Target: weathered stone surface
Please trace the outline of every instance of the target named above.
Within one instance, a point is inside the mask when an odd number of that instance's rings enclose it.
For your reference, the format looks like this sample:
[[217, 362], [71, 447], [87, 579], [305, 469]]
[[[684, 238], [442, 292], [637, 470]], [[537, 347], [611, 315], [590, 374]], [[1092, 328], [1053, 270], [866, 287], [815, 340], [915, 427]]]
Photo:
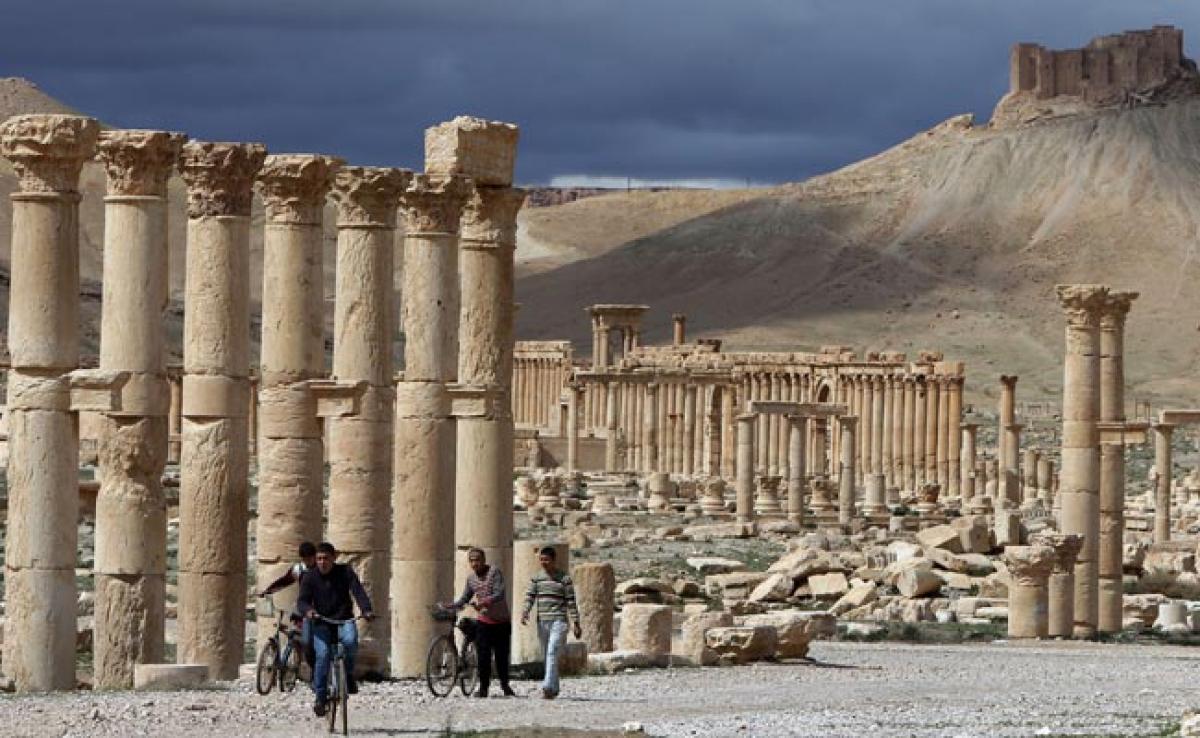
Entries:
[[902, 596], [910, 598], [920, 597], [938, 592], [943, 584], [942, 579], [929, 569], [913, 567], [904, 570], [898, 575], [895, 585]]
[[722, 662], [742, 664], [774, 657], [777, 647], [777, 631], [773, 626], [739, 626], [710, 628], [706, 634], [706, 646], [716, 653]]
[[749, 596], [751, 591], [767, 578], [768, 574], [761, 572], [734, 572], [727, 574], [712, 575], [705, 577], [705, 589], [711, 596], [720, 597], [724, 599], [744, 599]]
[[653, 654], [667, 654], [671, 653], [672, 609], [666, 605], [632, 604], [622, 608], [617, 648], [622, 651], [638, 651]]
[[590, 652], [604, 652], [613, 650], [614, 637], [613, 633], [615, 576], [612, 565], [606, 562], [577, 564], [572, 570], [572, 574], [583, 634], [582, 640], [586, 643]]
[[794, 588], [793, 580], [790, 576], [780, 573], [773, 573], [750, 593], [749, 600], [756, 602], [780, 602], [791, 596]]
[[964, 548], [959, 531], [949, 525], [939, 525], [920, 530], [917, 534], [917, 541], [926, 549], [939, 549], [955, 554], [964, 552]]
[[878, 597], [878, 587], [873, 581], [856, 585], [829, 608], [829, 612], [834, 615], [840, 615], [873, 602]]
[[807, 584], [813, 597], [820, 599], [827, 598], [834, 599], [839, 598], [850, 590], [849, 583], [845, 574], [839, 571], [826, 574], [812, 576], [808, 578]]
[[195, 689], [203, 686], [209, 679], [209, 667], [203, 664], [175, 664], [152, 663], [148, 664], [135, 664], [133, 671], [133, 689], [148, 691]]
[[961, 553], [987, 554], [993, 548], [992, 541], [992, 535], [985, 516], [979, 515], [968, 515], [956, 519], [951, 523], [951, 527], [958, 531], [962, 548]]
[[776, 657], [786, 659], [807, 657], [810, 642], [817, 637], [830, 634], [836, 631], [836, 619], [832, 614], [820, 612], [780, 611], [758, 615], [749, 615], [742, 619], [742, 625], [754, 627], [765, 626], [774, 628], [776, 632]]
[[710, 666], [718, 663], [718, 654], [707, 646], [705, 638], [707, 631], [711, 628], [732, 626], [734, 622], [732, 614], [723, 612], [706, 612], [693, 615], [684, 620], [681, 630], [681, 642], [676, 652], [690, 663], [697, 666]]
[[614, 674], [628, 669], [649, 668], [666, 668], [670, 663], [670, 654], [659, 654], [628, 650], [618, 650], [609, 652], [588, 654], [587, 661], [587, 672], [593, 674]]
[[516, 125], [466, 116], [461, 116], [425, 130], [425, 164], [427, 174], [458, 175], [472, 178], [478, 185], [497, 186], [511, 186], [519, 131]]
[[687, 565], [695, 570], [700, 574], [706, 576], [711, 575], [745, 571], [749, 567], [743, 562], [728, 558], [714, 557], [690, 557], [686, 559]]

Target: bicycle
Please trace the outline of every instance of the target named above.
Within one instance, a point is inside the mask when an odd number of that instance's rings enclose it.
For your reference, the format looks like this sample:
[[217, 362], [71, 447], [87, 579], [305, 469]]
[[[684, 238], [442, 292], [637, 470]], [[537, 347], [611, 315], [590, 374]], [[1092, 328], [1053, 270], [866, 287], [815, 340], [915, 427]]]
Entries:
[[[475, 618], [458, 618], [453, 610], [434, 607], [431, 612], [432, 618], [440, 623], [458, 623], [437, 636], [431, 642], [427, 653], [426, 670], [427, 686], [435, 697], [446, 697], [453, 691], [455, 684], [459, 685], [464, 696], [470, 696], [478, 684], [478, 659], [476, 643], [477, 625]], [[463, 642], [461, 648], [456, 649], [453, 634], [454, 626], [463, 634]]]
[[[339, 636], [335, 638], [335, 648], [330, 670], [326, 704], [326, 714], [330, 733], [336, 732], [338, 714], [340, 706], [341, 729], [342, 735], [348, 735], [348, 684], [345, 651]], [[362, 616], [338, 621], [315, 613], [315, 619], [339, 629], [342, 625], [366, 618]]]
[[264, 598], [268, 608], [259, 607], [260, 613], [268, 617], [277, 616], [274, 633], [268, 638], [258, 658], [256, 672], [256, 690], [261, 695], [268, 695], [274, 687], [278, 686], [281, 693], [293, 691], [300, 677], [302, 647], [299, 632], [287, 623], [287, 612], [276, 609], [272, 600]]

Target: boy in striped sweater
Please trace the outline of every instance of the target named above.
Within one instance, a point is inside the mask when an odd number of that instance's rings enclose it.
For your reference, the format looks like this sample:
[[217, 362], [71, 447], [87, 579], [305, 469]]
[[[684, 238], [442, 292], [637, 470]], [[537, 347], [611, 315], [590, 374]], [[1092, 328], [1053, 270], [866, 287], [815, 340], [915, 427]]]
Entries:
[[536, 610], [536, 625], [545, 660], [545, 675], [542, 685], [542, 696], [546, 699], [554, 699], [559, 693], [558, 655], [567, 638], [568, 618], [573, 624], [573, 632], [576, 638], [581, 637], [581, 626], [572, 581], [568, 574], [557, 569], [555, 548], [548, 546], [541, 549], [538, 556], [542, 571], [532, 578], [526, 593], [521, 621], [522, 625], [528, 624], [530, 612]]

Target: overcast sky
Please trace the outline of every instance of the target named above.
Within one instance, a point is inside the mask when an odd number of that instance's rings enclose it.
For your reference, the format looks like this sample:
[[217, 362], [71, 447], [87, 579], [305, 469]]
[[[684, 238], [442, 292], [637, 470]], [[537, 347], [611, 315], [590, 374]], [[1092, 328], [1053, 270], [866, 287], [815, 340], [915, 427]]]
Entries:
[[263, 141], [272, 152], [331, 152], [353, 163], [420, 167], [422, 128], [463, 113], [517, 122], [522, 128], [518, 178], [523, 184], [639, 180], [694, 180], [720, 184], [795, 181], [869, 155], [959, 112], [973, 112], [983, 121], [1007, 86], [1007, 49], [1018, 39], [1061, 48], [1081, 46], [1094, 35], [1166, 23], [1183, 27], [1189, 57], [1200, 34], [1200, 2], [1155, 0], [565, 0], [49, 0], [1, 0], [4, 38], [0, 51], [0, 76], [27, 76], [52, 95], [115, 126], [180, 129], [198, 138]]

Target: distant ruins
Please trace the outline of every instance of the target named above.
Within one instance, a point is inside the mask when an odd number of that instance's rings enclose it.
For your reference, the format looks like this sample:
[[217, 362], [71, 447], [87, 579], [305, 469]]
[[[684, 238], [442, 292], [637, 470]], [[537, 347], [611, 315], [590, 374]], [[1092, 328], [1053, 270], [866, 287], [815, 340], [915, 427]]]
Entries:
[[1060, 96], [1075, 96], [1095, 105], [1118, 102], [1129, 94], [1160, 86], [1183, 77], [1196, 75], [1196, 65], [1183, 56], [1183, 31], [1171, 26], [1155, 26], [1149, 30], [1136, 30], [1092, 39], [1083, 49], [1051, 50], [1034, 43], [1018, 43], [1013, 46], [1010, 58], [1010, 93], [1032, 93], [1039, 100]]

